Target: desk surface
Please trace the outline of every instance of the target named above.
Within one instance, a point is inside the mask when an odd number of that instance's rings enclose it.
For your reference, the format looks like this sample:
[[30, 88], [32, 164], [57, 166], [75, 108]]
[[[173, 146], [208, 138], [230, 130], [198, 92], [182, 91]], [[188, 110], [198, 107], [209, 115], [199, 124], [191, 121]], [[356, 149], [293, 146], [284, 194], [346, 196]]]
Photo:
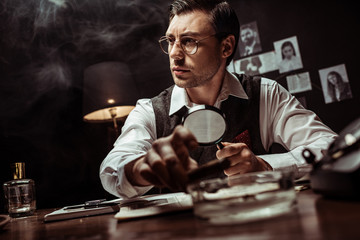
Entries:
[[220, 226], [215, 226], [194, 217], [191, 211], [181, 212], [130, 221], [119, 222], [114, 218], [114, 214], [109, 214], [69, 220], [47, 223], [43, 223], [43, 216], [55, 209], [37, 210], [36, 215], [26, 218], [12, 219], [0, 232], [0, 240], [15, 239], [23, 240], [58, 239], [89, 239], [93, 240], [108, 239], [277, 239], [360, 239], [360, 202], [337, 201], [323, 198], [319, 195], [314, 194], [310, 189], [298, 193], [298, 211], [289, 215], [254, 223]]

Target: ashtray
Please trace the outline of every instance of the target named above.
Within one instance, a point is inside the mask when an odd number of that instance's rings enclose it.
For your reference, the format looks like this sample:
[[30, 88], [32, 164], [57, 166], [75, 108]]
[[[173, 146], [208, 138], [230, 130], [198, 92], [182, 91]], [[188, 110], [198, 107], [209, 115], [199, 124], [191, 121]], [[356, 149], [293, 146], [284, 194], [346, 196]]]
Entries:
[[293, 212], [296, 208], [296, 193], [294, 187], [293, 175], [291, 172], [269, 171], [250, 173], [233, 176], [226, 178], [217, 178], [204, 180], [188, 185], [187, 190], [191, 195], [193, 203], [195, 216], [215, 224], [222, 224], [245, 223], [274, 217]]

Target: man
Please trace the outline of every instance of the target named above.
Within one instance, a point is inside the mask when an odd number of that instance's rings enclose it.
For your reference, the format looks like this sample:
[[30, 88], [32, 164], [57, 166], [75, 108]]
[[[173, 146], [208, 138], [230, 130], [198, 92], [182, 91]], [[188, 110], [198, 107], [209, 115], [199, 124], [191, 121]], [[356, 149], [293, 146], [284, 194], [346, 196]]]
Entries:
[[[175, 85], [153, 98], [139, 100], [135, 109], [131, 112], [113, 149], [104, 160], [100, 168], [100, 177], [104, 188], [112, 194], [126, 198], [144, 194], [155, 186], [160, 188], [165, 187], [174, 191], [184, 190], [187, 182], [187, 172], [214, 158], [228, 158], [232, 165], [223, 171], [226, 176], [257, 171], [290, 169], [294, 171], [297, 177], [302, 176], [301, 167], [306, 164], [301, 155], [304, 145], [320, 157], [322, 149], [326, 148], [336, 135], [332, 131], [322, 124], [313, 112], [304, 109], [298, 101], [276, 82], [266, 79], [236, 76], [226, 71], [226, 67], [232, 59], [239, 37], [239, 23], [234, 10], [223, 0], [175, 0], [170, 9], [170, 20], [166, 35], [159, 40], [164, 52], [169, 55], [170, 68]], [[220, 108], [225, 113], [229, 127], [223, 142], [224, 148], [218, 150], [216, 146], [199, 147], [196, 139], [189, 130], [179, 125], [186, 109], [199, 104], [206, 104]], [[281, 144], [290, 152], [282, 154], [266, 154], [274, 141]]]
[[240, 53], [241, 57], [243, 57], [251, 55], [261, 51], [262, 50], [261, 45], [257, 40], [257, 33], [251, 25], [252, 24], [245, 24], [247, 25], [242, 25], [240, 28], [240, 35], [242, 44], [240, 44]]

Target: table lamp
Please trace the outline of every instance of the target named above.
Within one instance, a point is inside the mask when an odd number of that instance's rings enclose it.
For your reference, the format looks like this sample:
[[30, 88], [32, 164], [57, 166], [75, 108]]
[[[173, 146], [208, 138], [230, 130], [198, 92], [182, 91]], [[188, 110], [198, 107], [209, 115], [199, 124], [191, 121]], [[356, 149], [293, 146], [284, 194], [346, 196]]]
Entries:
[[87, 67], [84, 71], [83, 94], [83, 118], [85, 122], [103, 123], [104, 122], [113, 122], [115, 131], [118, 137], [119, 133], [117, 123], [117, 119], [127, 116], [134, 107], [138, 98], [138, 93], [136, 85], [129, 68], [128, 65], [122, 62], [102, 62]]

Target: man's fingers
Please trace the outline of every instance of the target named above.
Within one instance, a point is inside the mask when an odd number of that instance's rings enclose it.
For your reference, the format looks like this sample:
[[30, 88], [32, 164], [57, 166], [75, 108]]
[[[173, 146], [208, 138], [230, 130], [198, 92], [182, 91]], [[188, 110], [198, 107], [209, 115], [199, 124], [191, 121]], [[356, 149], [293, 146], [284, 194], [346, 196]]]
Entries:
[[232, 175], [245, 173], [263, 170], [262, 165], [254, 154], [245, 143], [234, 143], [230, 144], [225, 142], [223, 149], [218, 150], [216, 154], [217, 158], [221, 159], [222, 158], [226, 158], [230, 160], [230, 167], [223, 172], [228, 176], [232, 176]]
[[197, 148], [198, 144], [196, 139], [194, 135], [191, 132], [191, 131], [186, 128], [182, 126], [177, 126], [174, 130], [172, 137], [172, 143], [174, 147], [177, 147], [184, 144], [187, 148], [187, 149], [192, 150], [196, 148]]
[[183, 165], [184, 169], [188, 169], [189, 167], [189, 155], [188, 148], [183, 144], [179, 144], [178, 146], [174, 146], [174, 149], [177, 156], [181, 164]]
[[175, 151], [171, 144], [170, 145], [167, 138], [162, 138], [164, 139], [159, 139], [153, 144], [153, 148], [148, 151], [147, 157], [147, 161], [151, 168], [153, 173], [157, 174], [158, 178], [162, 184], [173, 190], [182, 190], [183, 182], [186, 182], [186, 176], [184, 168]]
[[249, 162], [241, 162], [224, 170], [225, 175], [230, 176], [238, 174], [241, 174], [251, 172], [251, 163]]
[[139, 170], [141, 177], [150, 183], [151, 184], [160, 187], [164, 186], [157, 176], [153, 173], [149, 165], [145, 163], [144, 163], [140, 166], [138, 167], [140, 168]]
[[144, 158], [144, 162], [141, 167], [141, 176], [147, 181], [157, 186], [165, 186], [173, 190], [184, 190], [186, 184], [188, 179], [186, 173], [189, 168], [193, 168], [195, 167], [193, 162], [190, 163], [189, 153], [189, 149], [193, 149], [198, 146], [195, 138], [190, 131], [182, 126], [178, 126], [170, 136], [158, 139], [152, 144], [152, 148], [148, 151]]
[[[231, 144], [227, 143], [223, 143], [224, 147], [223, 149], [217, 151], [216, 154], [217, 158], [220, 159], [224, 158], [228, 158], [235, 155], [245, 155], [241, 157], [248, 157], [249, 151], [251, 155], [251, 151], [247, 148], [249, 147], [244, 143], [237, 143]], [[244, 151], [244, 150], [248, 150], [248, 151]]]
[[185, 191], [185, 187], [187, 182], [188, 182], [188, 178], [186, 172], [183, 167], [181, 163], [177, 163], [173, 165], [168, 167], [168, 169], [171, 175], [171, 177], [174, 181], [175, 187], [174, 185], [174, 190], [178, 190]]
[[150, 166], [150, 168], [152, 171], [157, 177], [161, 182], [163, 185], [167, 185], [170, 181], [170, 177], [166, 166], [159, 155], [152, 149], [150, 149], [147, 154], [146, 158], [145, 159], [146, 163]]
[[177, 163], [175, 162], [179, 162], [178, 156], [177, 155], [171, 144], [169, 144], [165, 138], [164, 139], [160, 139], [155, 142], [154, 141], [153, 148], [168, 168], [169, 165], [173, 165]]
[[198, 164], [194, 159], [190, 158], [189, 159], [189, 165], [187, 170], [186, 168], [187, 171], [198, 168]]
[[197, 148], [198, 144], [195, 137], [193, 135], [187, 128], [181, 126], [177, 126], [179, 127], [176, 127], [172, 136], [171, 143], [178, 157], [182, 164], [185, 169], [189, 169], [189, 150], [193, 150], [193, 149]]

